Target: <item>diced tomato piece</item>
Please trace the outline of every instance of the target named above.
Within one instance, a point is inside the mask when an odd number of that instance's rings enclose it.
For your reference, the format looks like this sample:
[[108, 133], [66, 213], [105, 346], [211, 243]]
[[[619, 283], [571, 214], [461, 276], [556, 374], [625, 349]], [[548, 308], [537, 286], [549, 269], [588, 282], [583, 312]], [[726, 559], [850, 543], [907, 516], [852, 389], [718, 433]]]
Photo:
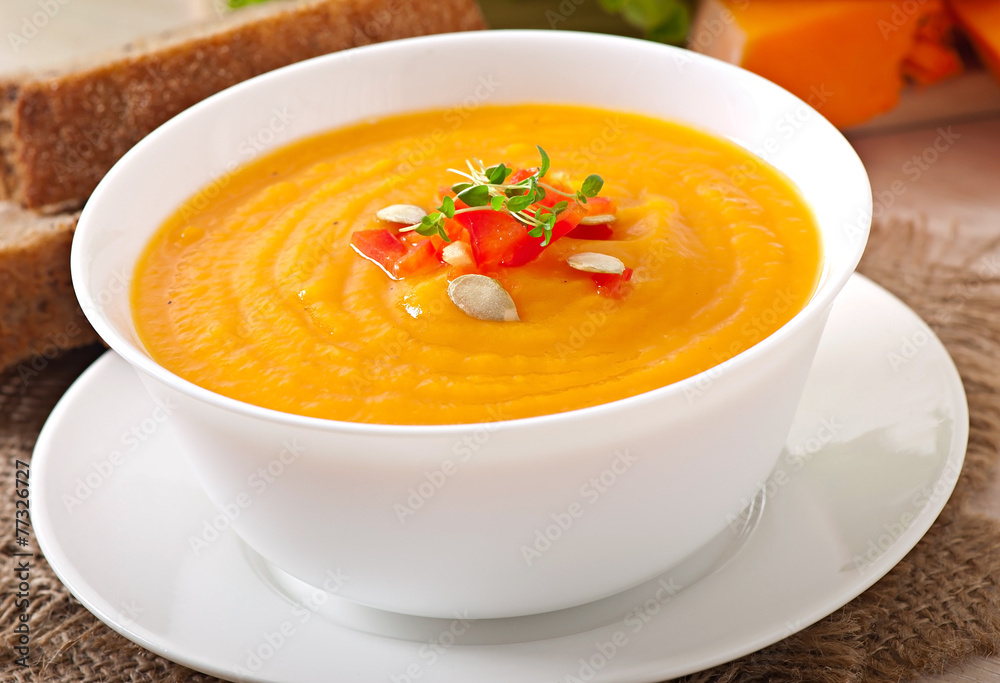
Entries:
[[409, 248], [393, 233], [386, 229], [355, 231], [351, 238], [351, 245], [360, 255], [376, 264], [391, 277], [395, 278], [395, 267], [398, 260], [407, 254]]
[[455, 220], [461, 224], [468, 230], [476, 262], [481, 269], [495, 267], [499, 265], [511, 265], [507, 261], [528, 239], [526, 228], [508, 213], [488, 210], [472, 211], [456, 215]]
[[[550, 190], [546, 190], [546, 196], [538, 203], [547, 207], [551, 207], [561, 201], [567, 201], [572, 204], [575, 200], [571, 196], [569, 197]], [[563, 183], [546, 178], [542, 183], [565, 193], [572, 195], [574, 194], [568, 186]]]
[[602, 295], [610, 298], [619, 299], [623, 298], [628, 292], [630, 288], [627, 284], [632, 278], [633, 272], [632, 268], [625, 268], [622, 274], [602, 273], [592, 273], [590, 276], [597, 286], [598, 292]]
[[598, 196], [598, 197], [589, 198], [585, 206], [586, 207], [588, 216], [603, 215], [609, 214], [614, 216], [617, 211], [617, 200], [613, 198], [609, 197]]
[[402, 256], [394, 264], [393, 274], [396, 279], [401, 279], [413, 274], [432, 269], [440, 265], [434, 246], [430, 239], [423, 239], [415, 244]]
[[[467, 228], [479, 270], [494, 268], [498, 265], [514, 267], [523, 265], [537, 258], [543, 249], [544, 236], [532, 237], [527, 235], [529, 228], [507, 214], [488, 210], [459, 213], [454, 220]], [[537, 203], [549, 208], [562, 201], [569, 201], [568, 207], [561, 214], [553, 229], [550, 243], [574, 231], [584, 216], [615, 212], [616, 200], [602, 197], [591, 199], [584, 205], [559, 193], [549, 190], [544, 199]], [[612, 231], [605, 226], [587, 226], [588, 230], [579, 237], [585, 239], [609, 239]], [[531, 176], [538, 169], [531, 168], [515, 170], [509, 177], [507, 183], [517, 183]], [[559, 181], [546, 178], [543, 183], [562, 192], [570, 192], [570, 188]], [[440, 238], [431, 238], [436, 240], [435, 247], [439, 255], [445, 244]], [[468, 208], [464, 203], [455, 198], [456, 209]], [[452, 229], [447, 229], [451, 238]]]
[[590, 225], [581, 225], [577, 226], [565, 236], [569, 238], [585, 240], [608, 240], [612, 238], [614, 230], [608, 224]]
[[431, 240], [418, 236], [414, 238], [407, 236], [409, 241], [403, 241], [394, 233], [386, 229], [358, 231], [352, 234], [351, 245], [360, 255], [376, 264], [392, 279], [401, 279], [410, 275], [437, 267], [440, 263]]
[[[575, 201], [571, 201], [568, 207], [560, 215], [553, 228], [550, 244], [571, 232], [586, 214], [584, 206]], [[529, 237], [512, 253], [510, 257], [503, 261], [503, 265], [515, 267], [523, 265], [537, 258], [544, 248], [542, 244], [544, 236]]]
[[[559, 214], [559, 218], [554, 226], [551, 241], [554, 241], [566, 235], [575, 228], [586, 214], [586, 209], [578, 202], [570, 199], [568, 207], [563, 212]], [[545, 238], [539, 238], [539, 244]]]
[[[596, 225], [578, 225], [566, 236], [574, 239], [597, 240], [609, 240], [613, 235], [613, 230], [609, 224], [600, 224]], [[609, 197], [595, 197], [589, 199], [585, 207], [587, 211], [587, 216], [608, 215], [615, 215], [617, 208], [617, 200]]]
[[528, 168], [526, 169], [520, 169], [514, 170], [512, 174], [508, 178], [506, 182], [508, 184], [514, 184], [526, 179], [537, 172], [538, 168]]

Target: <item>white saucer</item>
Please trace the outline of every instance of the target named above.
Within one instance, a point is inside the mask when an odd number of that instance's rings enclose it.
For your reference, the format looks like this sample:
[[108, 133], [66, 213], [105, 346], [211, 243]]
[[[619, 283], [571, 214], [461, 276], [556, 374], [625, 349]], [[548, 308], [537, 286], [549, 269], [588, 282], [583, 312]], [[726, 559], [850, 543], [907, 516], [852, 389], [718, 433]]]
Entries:
[[[218, 512], [203, 494], [163, 419], [126, 363], [110, 351], [82, 375], [53, 411], [38, 440], [32, 462], [32, 518], [41, 549], [62, 581], [89, 610], [125, 637], [173, 661], [226, 679], [265, 681], [427, 681], [515, 683], [579, 681], [655, 682], [723, 663], [783, 638], [841, 607], [881, 577], [915, 545], [942, 509], [957, 479], [968, 439], [968, 413], [963, 386], [949, 355], [924, 323], [902, 303], [863, 277], [854, 276], [835, 306], [782, 459], [766, 484], [766, 503], [753, 534], [722, 567], [672, 596], [658, 585], [679, 585], [673, 574], [628, 593], [636, 611], [602, 626], [565, 636], [523, 631], [528, 642], [474, 645], [493, 623], [418, 619], [357, 608], [324, 593], [308, 605], [296, 604], [285, 586], [227, 530], [198, 554], [189, 543]], [[598, 607], [576, 607], [581, 623], [595, 623], [587, 615]], [[507, 620], [505, 628], [517, 630], [519, 620]]]

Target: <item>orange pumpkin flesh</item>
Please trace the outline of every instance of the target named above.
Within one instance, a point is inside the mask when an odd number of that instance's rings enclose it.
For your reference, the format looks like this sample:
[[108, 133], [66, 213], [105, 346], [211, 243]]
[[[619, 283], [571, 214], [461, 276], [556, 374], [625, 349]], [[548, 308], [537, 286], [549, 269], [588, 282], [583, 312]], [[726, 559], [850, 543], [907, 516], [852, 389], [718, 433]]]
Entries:
[[825, 0], [819, 3], [796, 0], [704, 0], [690, 38], [691, 48], [730, 61], [772, 80], [807, 101], [838, 127], [852, 126], [895, 107], [906, 76], [924, 85], [960, 72], [962, 64], [949, 44], [950, 28], [947, 11], [940, 0], [908, 4], [892, 0]]

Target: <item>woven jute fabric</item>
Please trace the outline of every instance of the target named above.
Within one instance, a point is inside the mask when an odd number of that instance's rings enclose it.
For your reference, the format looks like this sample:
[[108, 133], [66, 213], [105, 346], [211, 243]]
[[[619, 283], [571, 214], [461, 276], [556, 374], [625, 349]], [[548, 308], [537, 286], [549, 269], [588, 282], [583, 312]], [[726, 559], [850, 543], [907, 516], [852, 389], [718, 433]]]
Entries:
[[[889, 574], [855, 600], [814, 625], [778, 643], [739, 660], [683, 679], [689, 683], [752, 681], [798, 681], [811, 683], [905, 681], [973, 656], [995, 654], [1000, 646], [1000, 523], [985, 515], [1000, 441], [1000, 240], [993, 244], [956, 231], [952, 235], [934, 236], [918, 225], [881, 225], [875, 230], [860, 270], [901, 297], [931, 324], [953, 356], [965, 383], [971, 411], [971, 434], [966, 463], [953, 497], [925, 538]], [[0, 629], [5, 646], [0, 665], [0, 681], [74, 681], [112, 683], [144, 681], [190, 682], [218, 680], [167, 661], [122, 638], [86, 611], [59, 582], [39, 553], [32, 537], [28, 550], [34, 552], [30, 581], [31, 652], [28, 668], [14, 662], [17, 580], [13, 552], [21, 550], [14, 536], [16, 460], [28, 461], [38, 432], [52, 407], [69, 384], [103, 349], [91, 347], [52, 361], [37, 358], [30, 374], [16, 368], [0, 375], [0, 527], [3, 531], [4, 556], [1, 577]]]

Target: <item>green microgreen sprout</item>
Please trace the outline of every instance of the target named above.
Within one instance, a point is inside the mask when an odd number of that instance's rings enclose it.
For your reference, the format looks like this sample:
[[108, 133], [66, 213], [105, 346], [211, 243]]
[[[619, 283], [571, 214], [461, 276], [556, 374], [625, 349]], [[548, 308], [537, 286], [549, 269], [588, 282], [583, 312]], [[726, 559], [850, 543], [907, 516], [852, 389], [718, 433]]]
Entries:
[[[603, 187], [604, 181], [599, 175], [588, 175], [577, 192], [568, 193], [541, 182], [551, 167], [549, 156], [541, 146], [536, 145], [541, 158], [540, 166], [533, 174], [515, 183], [507, 182], [514, 170], [501, 163], [487, 168], [479, 159], [467, 159], [468, 172], [452, 169], [447, 170], [465, 179], [453, 185], [451, 189], [468, 208], [457, 209], [451, 196], [444, 197], [441, 206], [426, 216], [418, 223], [401, 228], [400, 232], [414, 231], [423, 236], [439, 235], [445, 242], [450, 242], [445, 227], [445, 220], [466, 212], [486, 210], [505, 212], [527, 227], [530, 237], [544, 237], [541, 247], [549, 246], [557, 218], [569, 205], [569, 198], [585, 204], [588, 198], [596, 197]], [[548, 207], [538, 204], [550, 193], [568, 198]]]

